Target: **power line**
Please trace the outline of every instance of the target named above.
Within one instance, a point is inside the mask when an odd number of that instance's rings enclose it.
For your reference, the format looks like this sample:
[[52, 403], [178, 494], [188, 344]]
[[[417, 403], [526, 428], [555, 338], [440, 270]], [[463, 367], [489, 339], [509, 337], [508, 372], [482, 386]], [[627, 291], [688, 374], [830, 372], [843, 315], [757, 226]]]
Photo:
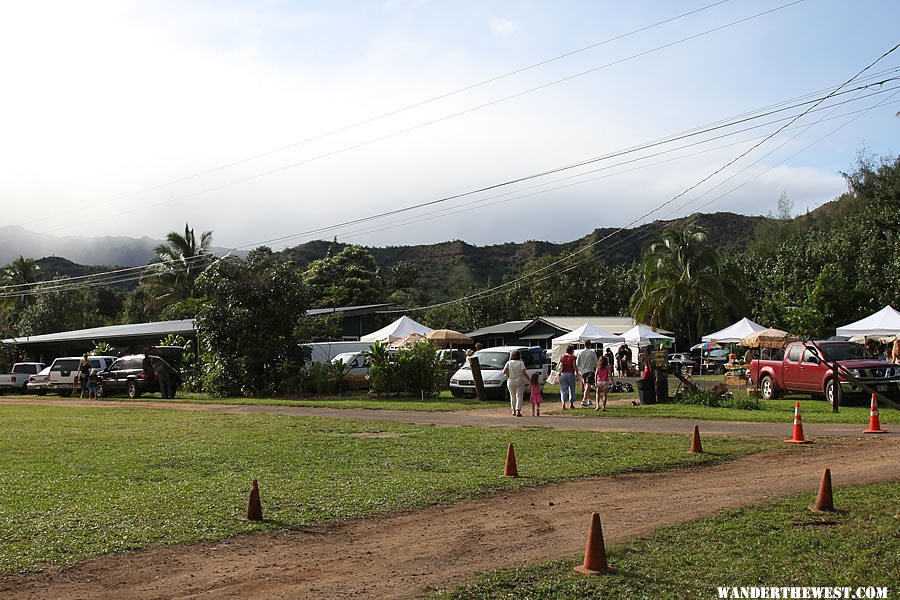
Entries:
[[829, 94], [765, 138], [712, 172], [680, 193], [640, 216], [628, 224], [564, 257], [550, 263], [536, 270], [494, 287], [453, 300], [404, 310], [389, 310], [384, 313], [410, 312], [440, 307], [480, 298], [487, 295], [517, 284], [536, 274], [552, 268], [564, 262], [574, 255], [583, 253], [629, 227], [645, 219], [698, 187], [786, 129], [790, 125], [797, 121], [823, 102], [836, 94], [844, 87], [887, 56], [896, 51], [900, 44], [897, 44], [835, 89]]
[[41, 233], [50, 233], [81, 226], [113, 218], [137, 213], [157, 206], [195, 197], [281, 172], [373, 144], [489, 107], [571, 80], [666, 49], [759, 18], [804, 2], [806, 0], [794, 0], [780, 6], [703, 31], [660, 46], [559, 79], [485, 103], [384, 135], [293, 163], [241, 178], [219, 185], [154, 203], [146, 203], [133, 209], [106, 215], [75, 223], [70, 223]]
[[[93, 208], [178, 184], [291, 149], [341, 133], [469, 91], [596, 48], [638, 34], [727, 3], [732, 0], [720, 0], [707, 5], [607, 39], [501, 74], [463, 87], [377, 115], [267, 151], [253, 155], [200, 172], [88, 205], [87, 208]], [[40, 221], [40, 218], [17, 224], [21, 226]]]
[[[105, 283], [98, 279], [105, 276], [112, 276], [117, 277], [121, 274], [139, 271], [151, 270], [163, 265], [179, 263], [188, 263], [194, 260], [206, 260], [210, 256], [205, 254], [183, 259], [175, 259], [168, 261], [162, 261], [141, 266], [125, 268], [70, 278], [64, 281], [60, 281], [58, 286], [52, 286], [48, 287], [46, 281], [41, 288], [41, 292], [47, 293], [79, 287], [73, 282], [77, 280], [95, 280], [94, 285], [102, 285]], [[702, 140], [671, 149], [625, 161], [612, 165], [577, 174], [528, 188], [527, 189], [542, 187], [570, 179], [587, 175], [595, 172], [609, 169], [626, 164], [647, 159], [652, 157], [687, 148], [719, 139], [789, 119], [796, 120], [797, 116], [792, 117], [786, 117], [726, 134]], [[582, 166], [599, 160], [630, 153], [638, 150], [660, 145], [662, 143], [666, 143], [687, 137], [698, 135], [712, 131], [733, 126], [736, 124], [748, 121], [748, 117], [736, 121], [728, 122], [724, 120], [717, 122], [721, 124], [712, 128], [694, 128], [692, 134], [671, 136], [666, 138], [659, 138], [663, 141], [657, 141], [638, 146], [586, 161], [582, 161], [575, 166]], [[15, 284], [0, 287], [0, 297], [19, 296], [24, 294], [13, 291], [16, 288], [27, 288], [35, 284]], [[775, 110], [767, 112], [752, 118], [757, 118], [760, 116], [766, 116], [792, 108], [815, 102], [821, 103], [827, 96]], [[885, 82], [899, 79], [895, 77], [872, 83], [858, 87], [843, 93], [848, 93], [854, 91], [858, 94], [862, 91], [874, 86], [881, 86]], [[881, 94], [897, 88], [889, 88], [886, 90], [880, 90], [871, 94], [858, 98], [853, 98], [834, 104], [829, 107], [833, 109], [847, 103], [875, 95]], [[504, 196], [513, 193], [518, 193], [524, 190], [518, 190], [513, 192], [509, 192], [472, 201], [466, 204], [472, 204], [481, 203], [490, 199]], [[332, 226], [328, 229], [333, 229], [346, 226], [361, 221], [368, 221], [377, 218], [377, 215]], [[138, 275], [130, 279], [110, 279], [108, 283], [112, 284], [138, 280], [145, 275]], [[569, 187], [577, 184], [571, 184], [566, 186], [560, 186], [547, 191]], [[825, 109], [816, 109], [812, 107], [803, 114]], [[542, 192], [533, 193], [518, 197], [525, 197], [535, 195]], [[555, 169], [547, 172], [557, 172], [565, 169]], [[265, 241], [251, 245], [261, 245], [269, 242]], [[288, 237], [297, 237], [303, 234], [294, 234]], [[720, 147], [726, 147], [736, 144], [728, 144]], [[760, 138], [752, 138], [741, 143]], [[523, 178], [521, 180], [533, 178], [534, 176]], [[499, 187], [504, 184], [499, 184], [491, 187]], [[421, 205], [408, 208], [410, 209], [420, 207]], [[237, 247], [240, 248], [246, 248], [250, 245]], [[594, 178], [586, 181], [596, 180], [600, 178]], [[473, 191], [463, 195], [473, 194]], [[35, 294], [31, 290], [28, 294]], [[566, 170], [573, 167], [565, 167]], [[752, 112], [743, 114], [754, 114]], [[832, 97], [838, 94], [831, 94]], [[785, 103], [779, 103], [777, 106]], [[416, 219], [421, 220], [418, 216]]]

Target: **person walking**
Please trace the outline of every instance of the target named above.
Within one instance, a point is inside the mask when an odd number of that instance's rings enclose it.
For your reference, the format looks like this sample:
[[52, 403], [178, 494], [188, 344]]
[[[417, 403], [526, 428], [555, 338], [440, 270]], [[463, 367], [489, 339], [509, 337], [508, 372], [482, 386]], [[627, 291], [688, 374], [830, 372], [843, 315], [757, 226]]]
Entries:
[[567, 400], [570, 404], [574, 410], [576, 373], [576, 358], [574, 354], [574, 345], [569, 345], [560, 359], [559, 368], [560, 373], [559, 377], [560, 393], [563, 409], [565, 409]]
[[[600, 360], [595, 372], [596, 398], [596, 411], [605, 410], [607, 404], [609, 389], [614, 384], [612, 364], [605, 355]], [[601, 394], [602, 396], [602, 406], [601, 403]]]
[[510, 355], [510, 359], [504, 367], [503, 372], [506, 375], [511, 407], [513, 416], [522, 417], [521, 408], [524, 397], [525, 386], [529, 383], [528, 374], [524, 363], [519, 356], [519, 352], [514, 350]]
[[531, 377], [529, 394], [530, 396], [530, 401], [532, 412], [532, 416], [540, 416], [540, 408], [542, 401], [542, 394], [539, 379], [540, 381], [539, 373], [533, 373]]
[[607, 359], [607, 363], [610, 367], [613, 372], [615, 371], [615, 359], [611, 349], [609, 346], [607, 346], [604, 355]]
[[584, 349], [577, 355], [576, 362], [576, 368], [583, 387], [583, 396], [581, 406], [586, 407], [591, 405], [590, 399], [589, 395], [594, 384], [595, 371], [599, 361], [596, 353], [593, 349], [593, 345], [590, 340], [586, 340]]
[[172, 374], [172, 368], [170, 364], [160, 357], [155, 356], [151, 358], [151, 365], [153, 370], [156, 375], [161, 396], [164, 399], [171, 399], [175, 397], [175, 392]]

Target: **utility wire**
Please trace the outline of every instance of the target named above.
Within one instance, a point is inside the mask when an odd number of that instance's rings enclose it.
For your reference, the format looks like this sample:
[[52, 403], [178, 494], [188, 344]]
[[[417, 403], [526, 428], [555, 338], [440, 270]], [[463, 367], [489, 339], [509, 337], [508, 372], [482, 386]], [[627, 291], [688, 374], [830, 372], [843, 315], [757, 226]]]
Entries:
[[[141, 266], [125, 268], [92, 274], [74, 277], [59, 281], [57, 285], [47, 285], [54, 282], [51, 281], [41, 283], [40, 293], [48, 293], [78, 287], [77, 281], [84, 280], [96, 280], [96, 285], [103, 285], [105, 282], [98, 279], [107, 276], [113, 276], [118, 277], [122, 274], [127, 273], [132, 273], [138, 271], [145, 271], [158, 269], [160, 266], [171, 265], [178, 263], [189, 263], [196, 260], [207, 260], [211, 255], [205, 254], [181, 259], [175, 259], [168, 261], [162, 261]], [[613, 165], [592, 170], [534, 186], [524, 190], [542, 187], [563, 181], [604, 170], [606, 170], [634, 162], [644, 160], [663, 154], [687, 148], [725, 137], [772, 124], [791, 118], [792, 117], [785, 117], [765, 124], [743, 129], [724, 135], [717, 136], [713, 138], [698, 141], [675, 148], [666, 150], [645, 156], [621, 162]], [[0, 297], [18, 296], [26, 294], [35, 294], [34, 290], [26, 292], [16, 292], [17, 288], [31, 288], [36, 284], [15, 284], [0, 287]], [[465, 204], [472, 204], [481, 203], [487, 200], [525, 191], [520, 189], [516, 191], [497, 195], [472, 201]], [[140, 274], [130, 279], [109, 279], [108, 284], [120, 283], [128, 281], [136, 281], [147, 274]], [[881, 85], [886, 82], [896, 78], [892, 78], [871, 84], [855, 88], [857, 94], [866, 89], [875, 85]], [[861, 98], [853, 98], [831, 105], [833, 109], [844, 104], [860, 99]], [[861, 97], [865, 98], [892, 90], [897, 88], [889, 88]], [[710, 130], [697, 128], [696, 133], [692, 135], [708, 132]], [[577, 184], [577, 183], [550, 189], [544, 191], [550, 191]], [[450, 214], [463, 211], [451, 209], [444, 209], [444, 211], [451, 210]], [[538, 192], [518, 197], [524, 197], [531, 196], [544, 192]], [[738, 144], [760, 138], [753, 138], [736, 143]], [[788, 108], [794, 108], [808, 103], [802, 103]], [[733, 126], [736, 122], [732, 123], [727, 123], [723, 126]], [[766, 116], [778, 111], [771, 111], [762, 116]], [[807, 110], [807, 112], [813, 112], [824, 109]], [[734, 143], [718, 147], [721, 148], [736, 144]], [[649, 166], [669, 161], [660, 161]], [[658, 145], [657, 143], [645, 145], [645, 146]], [[261, 242], [253, 245], [260, 245], [267, 242]], [[600, 178], [594, 178], [586, 181], [596, 180]], [[376, 228], [366, 231], [373, 231], [378, 229]], [[420, 216], [415, 220], [422, 220]], [[748, 119], [742, 119], [741, 123]], [[699, 153], [695, 153], [687, 156], [695, 155]], [[635, 169], [631, 169], [623, 172], [627, 172]], [[339, 226], [346, 226], [344, 223]], [[606, 175], [602, 177], [607, 177], [611, 175]], [[248, 247], [243, 245], [241, 248]], [[716, 127], [717, 130], [722, 127]], [[296, 236], [300, 234], [293, 234]], [[190, 265], [185, 264], [186, 267]]]
[[574, 255], [583, 253], [598, 245], [618, 233], [645, 219], [698, 187], [783, 131], [790, 125], [800, 119], [823, 102], [836, 94], [843, 88], [890, 54], [897, 50], [899, 43], [887, 51], [824, 97], [787, 123], [750, 148], [729, 161], [680, 193], [617, 230], [579, 249], [568, 255], [531, 272], [518, 277], [508, 282], [457, 299], [411, 309], [382, 311], [389, 313], [418, 311], [473, 300], [517, 284], [536, 274], [552, 268], [564, 262]]
[[[291, 149], [338, 134], [445, 99], [528, 71], [599, 47], [661, 26], [724, 4], [732, 0], [720, 0], [710, 4], [604, 40], [501, 74], [445, 93], [343, 126], [270, 150], [253, 155], [190, 175], [88, 205], [87, 208], [97, 207], [188, 181]], [[40, 221], [40, 218], [18, 224], [21, 226]]]
[[793, 0], [792, 2], [685, 37], [630, 56], [519, 92], [400, 130], [296, 162], [237, 179], [223, 184], [153, 203], [146, 203], [133, 209], [110, 214], [75, 223], [70, 223], [41, 233], [50, 233], [94, 223], [112, 218], [138, 213], [157, 206], [195, 197], [291, 169], [389, 139], [489, 107], [571, 80], [690, 41], [764, 16], [804, 2], [806, 0]]

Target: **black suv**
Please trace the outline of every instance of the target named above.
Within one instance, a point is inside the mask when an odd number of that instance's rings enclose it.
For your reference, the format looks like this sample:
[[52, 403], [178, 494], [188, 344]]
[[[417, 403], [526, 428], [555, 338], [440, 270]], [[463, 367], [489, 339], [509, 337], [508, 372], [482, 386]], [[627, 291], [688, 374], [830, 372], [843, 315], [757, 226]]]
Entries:
[[119, 358], [109, 367], [98, 374], [99, 378], [97, 392], [98, 397], [104, 397], [124, 393], [130, 398], [136, 398], [145, 392], [151, 393], [160, 391], [159, 382], [152, 362], [161, 360], [168, 364], [171, 369], [173, 387], [176, 391], [181, 384], [181, 378], [178, 367], [181, 363], [183, 348], [175, 346], [154, 346], [146, 349], [145, 353], [123, 356]]

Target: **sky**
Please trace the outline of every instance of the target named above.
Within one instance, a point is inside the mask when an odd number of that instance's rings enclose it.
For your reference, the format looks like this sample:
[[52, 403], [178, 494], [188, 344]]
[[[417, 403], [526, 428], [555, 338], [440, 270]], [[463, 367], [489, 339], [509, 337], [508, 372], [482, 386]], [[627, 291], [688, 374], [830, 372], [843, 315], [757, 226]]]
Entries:
[[[458, 239], [480, 245], [530, 240], [569, 241], [600, 227], [621, 227], [701, 212], [774, 213], [779, 196], [786, 192], [798, 214], [831, 200], [846, 189], [841, 173], [853, 169], [860, 152], [888, 156], [898, 152], [900, 95], [888, 98], [900, 80], [839, 97], [852, 102], [810, 114], [683, 196], [678, 196], [727, 164], [786, 121], [736, 134], [675, 151], [700, 136], [471, 195], [474, 191], [617, 152], [813, 92], [827, 94], [899, 42], [900, 4], [895, 1], [781, 0], [614, 1], [446, 1], [109, 0], [0, 0], [0, 51], [4, 92], [0, 96], [0, 223], [54, 235], [161, 237], [187, 222], [199, 231], [214, 230], [214, 245], [245, 250], [265, 243], [277, 249], [317, 238], [374, 246], [418, 244]], [[872, 73], [900, 67], [900, 49], [869, 69]], [[630, 35], [623, 35], [700, 8], [697, 13]], [[520, 69], [593, 45], [590, 49], [525, 70]], [[424, 203], [429, 206], [380, 218], [371, 217]], [[774, 9], [779, 9], [734, 25], [728, 24]], [[806, 106], [779, 115], [798, 115]]]

